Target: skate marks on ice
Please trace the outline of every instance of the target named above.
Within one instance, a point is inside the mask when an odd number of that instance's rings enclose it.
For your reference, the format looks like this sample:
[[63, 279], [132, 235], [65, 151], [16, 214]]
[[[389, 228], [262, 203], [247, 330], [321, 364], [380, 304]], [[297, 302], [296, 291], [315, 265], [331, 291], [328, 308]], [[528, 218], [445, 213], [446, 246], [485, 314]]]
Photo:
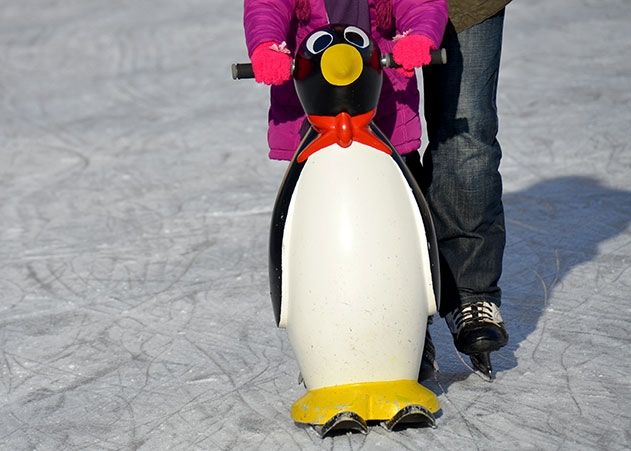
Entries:
[[[237, 86], [228, 77], [229, 63], [245, 56], [241, 30], [241, 3], [149, 0], [120, 4], [90, 0], [79, 2], [2, 2], [0, 49], [0, 349], [0, 449], [252, 449], [458, 449], [524, 447], [621, 449], [628, 445], [629, 407], [629, 294], [628, 199], [629, 181], [625, 152], [626, 126], [615, 125], [616, 117], [592, 114], [589, 123], [618, 128], [596, 134], [593, 141], [536, 127], [530, 122], [541, 105], [516, 97], [529, 77], [529, 93], [554, 94], [554, 67], [534, 61], [536, 43], [557, 42], [566, 62], [579, 48], [572, 39], [527, 41], [533, 27], [548, 27], [553, 19], [578, 17], [575, 27], [586, 37], [616, 26], [592, 28], [593, 10], [606, 11], [602, 23], [624, 16], [620, 1], [587, 8], [584, 2], [559, 1], [564, 15], [537, 14], [538, 7], [555, 8], [550, 2], [514, 2], [502, 93], [512, 100], [504, 115], [509, 239], [504, 283], [506, 320], [512, 337], [508, 348], [492, 355], [499, 379], [490, 385], [471, 375], [457, 359], [442, 321], [435, 324], [441, 373], [427, 385], [439, 392], [443, 410], [435, 428], [412, 428], [393, 433], [371, 425], [369, 433], [320, 439], [314, 431], [295, 426], [289, 416], [289, 405], [305, 391], [294, 382], [297, 369], [284, 332], [275, 329], [267, 291], [267, 217], [284, 167], [264, 158], [266, 88]], [[602, 86], [581, 93], [567, 87], [573, 103], [611, 88], [619, 89], [618, 104], [626, 94], [613, 76]], [[613, 55], [622, 71], [619, 44], [630, 38], [622, 35], [619, 40], [605, 40], [611, 51], [598, 51], [598, 61]], [[549, 143], [555, 137], [544, 172], [531, 153]], [[557, 117], [576, 121], [585, 108], [569, 108], [569, 100]], [[564, 177], [585, 164], [594, 163], [592, 177]], [[574, 159], [580, 141], [595, 146]], [[597, 70], [574, 55], [582, 70]], [[511, 154], [517, 154], [519, 168], [511, 168]], [[532, 181], [524, 184], [524, 168]]]
[[[191, 447], [221, 448], [230, 443], [248, 443], [237, 434], [247, 429], [284, 430], [273, 418], [281, 416], [289, 400], [277, 407], [260, 399], [277, 398], [278, 362], [286, 361], [288, 352], [274, 331], [271, 314], [268, 332], [262, 335], [257, 311], [270, 306], [265, 293], [265, 238], [258, 233], [268, 225], [266, 206], [237, 175], [246, 165], [222, 154], [215, 141], [229, 136], [231, 127], [219, 126], [217, 109], [229, 102], [212, 91], [208, 81], [215, 68], [210, 47], [218, 28], [211, 26], [213, 16], [240, 16], [225, 3], [212, 7], [154, 2], [117, 5], [91, 1], [60, 4], [4, 4], [1, 9], [0, 64], [0, 143], [0, 274], [0, 449], [130, 448]], [[257, 182], [261, 198], [272, 197], [274, 181]], [[255, 181], [260, 174], [254, 169], [248, 172]]]
[[[539, 318], [544, 312], [569, 313], [569, 317], [559, 319], [569, 328], [575, 320], [587, 321], [592, 327], [581, 330], [585, 336], [606, 332], [598, 325], [620, 318], [625, 293], [610, 290], [614, 283], [623, 282], [619, 289], [630, 288], [628, 279], [631, 263], [628, 259], [628, 237], [631, 220], [631, 191], [611, 189], [588, 177], [564, 177], [537, 183], [526, 190], [504, 195], [509, 234], [505, 263], [505, 292], [509, 296], [504, 307], [511, 318], [511, 340], [508, 347], [515, 348], [533, 333]], [[578, 290], [581, 294], [580, 299], [556, 301], [557, 296], [567, 293], [568, 278], [572, 278], [570, 287], [592, 288], [588, 290]], [[628, 330], [622, 324], [609, 329], [610, 338], [619, 339], [628, 338]], [[596, 272], [591, 275], [581, 269], [596, 264]], [[594, 302], [593, 297], [611, 297], [606, 303]], [[555, 295], [555, 302], [552, 306], [550, 298]], [[536, 299], [530, 298], [534, 294], [538, 295]]]
[[[514, 360], [496, 359], [496, 366], [500, 371], [504, 368], [522, 374], [514, 387], [517, 401], [533, 411], [544, 412], [551, 430], [562, 431], [568, 442], [588, 446], [605, 446], [597, 434], [604, 428], [608, 430], [606, 441], [615, 449], [624, 439], [620, 432], [631, 424], [630, 412], [623, 403], [631, 401], [627, 374], [629, 366], [621, 363], [631, 361], [628, 299], [631, 292], [631, 270], [629, 230], [631, 219], [631, 190], [612, 189], [589, 177], [567, 176], [539, 182], [525, 190], [506, 194], [505, 199], [509, 238], [506, 255], [504, 280], [505, 308], [511, 338], [502, 358], [512, 352]], [[533, 403], [527, 387], [537, 390], [537, 403]], [[612, 411], [620, 414], [611, 416]]]

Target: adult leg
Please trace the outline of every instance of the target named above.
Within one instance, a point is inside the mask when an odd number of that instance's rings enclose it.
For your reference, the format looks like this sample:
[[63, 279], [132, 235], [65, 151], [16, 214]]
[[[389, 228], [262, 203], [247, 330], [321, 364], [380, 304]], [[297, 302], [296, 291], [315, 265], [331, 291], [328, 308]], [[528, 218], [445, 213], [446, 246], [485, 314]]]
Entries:
[[502, 184], [499, 168], [501, 149], [496, 137], [498, 129], [496, 95], [503, 24], [503, 11], [477, 25], [458, 34], [450, 27], [447, 31], [443, 45], [447, 51], [448, 63], [444, 66], [429, 67], [424, 72], [425, 110], [428, 126], [429, 146], [424, 156], [421, 181], [434, 216], [442, 261], [443, 283], [442, 316], [456, 306], [480, 300], [490, 301], [499, 306], [501, 302], [501, 291], [497, 284], [501, 274], [505, 237], [504, 215], [501, 198]]
[[[498, 308], [501, 302], [501, 291], [497, 283], [501, 275], [505, 236], [504, 213], [502, 203], [502, 184], [499, 168], [501, 149], [496, 137], [498, 129], [496, 96], [502, 37], [504, 11], [458, 34], [449, 26], [443, 42], [448, 61], [446, 65], [429, 67], [424, 72], [425, 113], [428, 125], [429, 145], [423, 159], [423, 169], [420, 179], [434, 218], [441, 259], [441, 316], [446, 316], [457, 348], [468, 354], [495, 350], [506, 344], [507, 336]], [[498, 326], [480, 328], [467, 321], [486, 314], [488, 320]]]

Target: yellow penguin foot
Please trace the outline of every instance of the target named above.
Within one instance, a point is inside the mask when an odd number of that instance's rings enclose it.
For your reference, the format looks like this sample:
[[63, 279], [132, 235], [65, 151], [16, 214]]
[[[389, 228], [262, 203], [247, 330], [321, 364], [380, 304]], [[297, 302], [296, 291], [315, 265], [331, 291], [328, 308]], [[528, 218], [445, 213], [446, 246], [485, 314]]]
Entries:
[[[370, 382], [324, 387], [309, 391], [292, 405], [291, 417], [296, 422], [318, 426], [322, 425], [320, 432], [323, 436], [335, 430], [347, 429], [360, 431], [364, 428], [354, 423], [365, 424], [369, 421], [386, 421], [385, 426], [390, 430], [396, 427], [414, 423], [435, 426], [434, 415], [441, 409], [435, 394], [414, 380], [401, 380], [397, 381]], [[325, 425], [329, 425], [329, 429], [325, 430]]]

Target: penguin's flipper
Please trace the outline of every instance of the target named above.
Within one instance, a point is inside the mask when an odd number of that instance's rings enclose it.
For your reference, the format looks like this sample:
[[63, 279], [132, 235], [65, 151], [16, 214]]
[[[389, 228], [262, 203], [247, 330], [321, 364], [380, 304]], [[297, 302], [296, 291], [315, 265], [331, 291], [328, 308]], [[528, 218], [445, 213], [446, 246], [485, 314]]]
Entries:
[[437, 427], [434, 415], [425, 407], [418, 405], [409, 405], [398, 411], [389, 421], [385, 422], [384, 427], [389, 431], [410, 426], [429, 426], [433, 428]]
[[297, 162], [297, 157], [303, 149], [307, 146], [317, 137], [317, 133], [310, 127], [306, 133], [300, 145], [286, 171], [278, 192], [272, 214], [270, 231], [269, 248], [269, 269], [270, 291], [274, 313], [277, 325], [281, 324], [282, 296], [282, 271], [283, 267], [282, 254], [283, 239], [285, 231], [285, 226], [290, 203], [297, 183], [304, 165]]
[[362, 417], [355, 413], [348, 411], [344, 411], [335, 415], [323, 425], [315, 428], [321, 437], [324, 438], [329, 435], [334, 435], [338, 433], [357, 432], [364, 434], [367, 434], [368, 430], [368, 426]]

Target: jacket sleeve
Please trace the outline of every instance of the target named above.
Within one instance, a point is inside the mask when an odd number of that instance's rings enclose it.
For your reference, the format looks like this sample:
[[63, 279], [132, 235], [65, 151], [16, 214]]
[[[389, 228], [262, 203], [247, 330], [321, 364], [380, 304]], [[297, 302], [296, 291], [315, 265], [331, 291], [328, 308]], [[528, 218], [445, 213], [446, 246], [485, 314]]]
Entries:
[[436, 47], [440, 46], [448, 19], [448, 11], [447, 0], [393, 0], [393, 12], [397, 27], [397, 33], [407, 33], [427, 36], [433, 41]]
[[280, 43], [286, 40], [293, 14], [295, 0], [244, 0], [244, 27], [246, 43], [249, 57], [255, 48], [262, 43], [271, 41]]

